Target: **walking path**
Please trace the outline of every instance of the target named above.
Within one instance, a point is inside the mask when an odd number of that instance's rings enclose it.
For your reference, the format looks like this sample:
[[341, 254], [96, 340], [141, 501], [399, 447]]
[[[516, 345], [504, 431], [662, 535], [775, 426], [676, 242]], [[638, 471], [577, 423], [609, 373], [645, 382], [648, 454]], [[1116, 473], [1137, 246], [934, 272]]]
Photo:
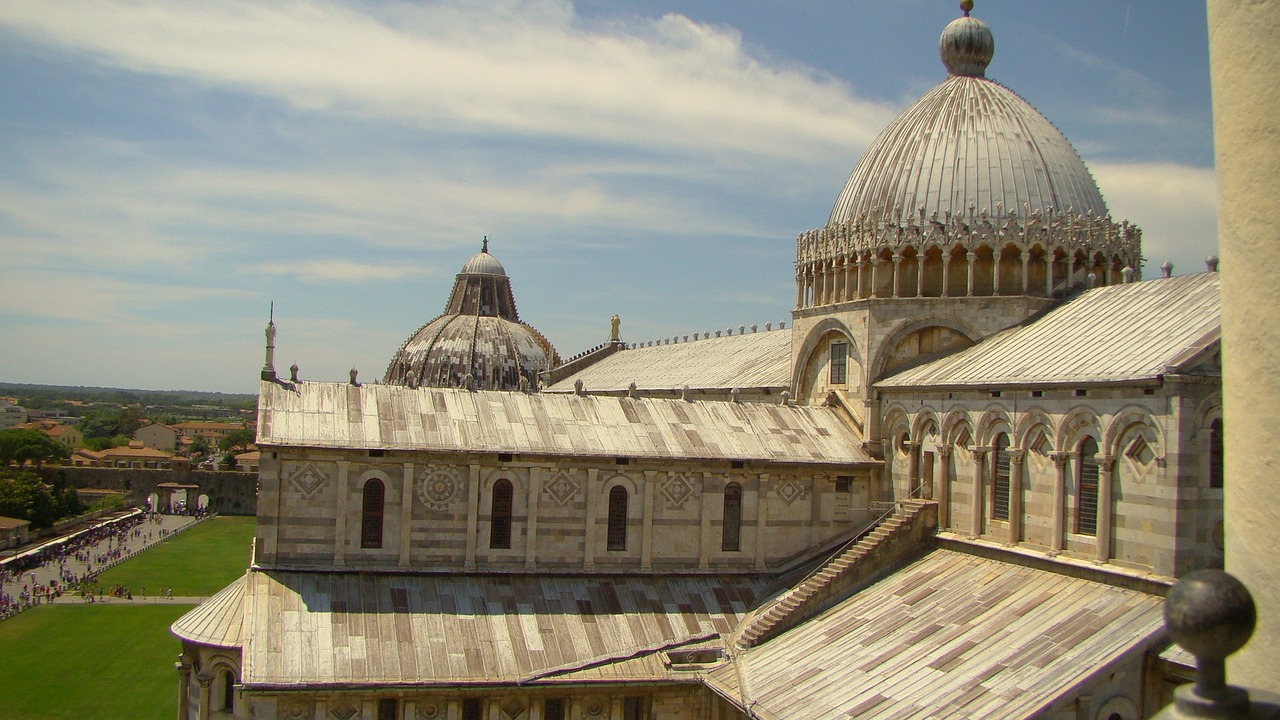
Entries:
[[[178, 532], [196, 523], [200, 518], [182, 515], [153, 515], [128, 531], [113, 534], [93, 544], [82, 547], [79, 553], [64, 555], [60, 561], [53, 561], [18, 574], [2, 573], [0, 591], [19, 603], [24, 589], [30, 594], [35, 587], [51, 587], [56, 586], [69, 588], [54, 603], [84, 603], [85, 599], [70, 591], [71, 578], [80, 579], [92, 573], [98, 573], [174, 536]], [[196, 604], [204, 598], [157, 597], [163, 589], [155, 587], [149, 597], [140, 597], [141, 588], [133, 588], [133, 600], [103, 597], [102, 601], [113, 604], [145, 603], [162, 604]], [[36, 598], [41, 602], [47, 602], [47, 598]]]

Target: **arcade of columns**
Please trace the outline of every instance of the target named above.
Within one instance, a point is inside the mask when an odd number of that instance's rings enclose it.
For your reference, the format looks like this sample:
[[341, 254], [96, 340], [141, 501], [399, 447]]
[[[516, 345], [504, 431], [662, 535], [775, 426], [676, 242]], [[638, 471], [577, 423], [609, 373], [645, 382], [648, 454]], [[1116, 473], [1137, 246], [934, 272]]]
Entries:
[[1140, 259], [1141, 230], [1127, 221], [1120, 223], [1092, 214], [1027, 212], [1024, 220], [1015, 213], [1001, 215], [998, 208], [994, 218], [988, 212], [926, 217], [887, 220], [858, 218], [801, 234], [797, 240], [797, 308], [804, 308], [869, 298], [952, 297], [1007, 295], [1060, 296], [1077, 287], [1112, 284], [1136, 280]]

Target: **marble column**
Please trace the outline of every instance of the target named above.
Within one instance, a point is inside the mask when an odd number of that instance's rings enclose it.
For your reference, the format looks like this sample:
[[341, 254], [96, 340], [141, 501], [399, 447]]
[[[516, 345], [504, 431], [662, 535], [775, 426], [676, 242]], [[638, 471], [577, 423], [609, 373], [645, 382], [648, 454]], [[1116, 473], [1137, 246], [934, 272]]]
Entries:
[[985, 496], [984, 481], [986, 473], [986, 466], [987, 454], [990, 448], [984, 447], [973, 447], [972, 451], [974, 462], [974, 472], [972, 482], [972, 502], [970, 522], [971, 534], [975, 537], [982, 535], [982, 522], [985, 510]]
[[900, 253], [896, 252], [892, 254], [892, 279], [891, 288], [892, 292], [891, 296], [895, 298], [901, 297], [901, 265], [902, 257]]
[[919, 251], [916, 256], [917, 262], [917, 280], [916, 297], [924, 297], [925, 271], [925, 254]]
[[966, 296], [973, 297], [975, 290], [975, 270], [976, 252], [972, 251], [965, 251], [963, 256], [966, 262], [967, 278], [967, 287]]
[[1051, 552], [1055, 554], [1060, 553], [1064, 549], [1066, 530], [1066, 486], [1072, 453], [1059, 452], [1052, 455], [1056, 468], [1055, 482], [1053, 491], [1052, 528]]
[[950, 297], [949, 286], [949, 266], [951, 261], [951, 257], [950, 253], [944, 251], [941, 255], [942, 271], [941, 297]]
[[1007, 449], [1010, 459], [1009, 517], [1008, 523], [1009, 539], [1010, 544], [1018, 544], [1023, 539], [1024, 503], [1023, 499], [1024, 487], [1024, 469], [1026, 450], [1011, 447]]
[[183, 662], [181, 654], [174, 666], [179, 675], [179, 691], [177, 709], [177, 720], [189, 720], [190, 686], [192, 669], [191, 665]]
[[1112, 510], [1113, 506], [1112, 496], [1114, 457], [1102, 454], [1099, 458], [1099, 473], [1097, 513], [1096, 561], [1105, 562], [1110, 559], [1110, 555], [1113, 526]]
[[1030, 294], [1030, 281], [1028, 272], [1030, 261], [1030, 253], [1027, 251], [1020, 251], [1019, 255], [1021, 260], [1022, 268], [1022, 294], [1026, 295]]
[[1047, 252], [1045, 259], [1045, 297], [1052, 297], [1053, 293], [1053, 252]]
[[950, 481], [950, 467], [952, 451], [952, 447], [940, 445], [937, 448], [937, 455], [934, 468], [936, 497], [938, 504], [938, 528], [945, 529], [949, 527], [950, 519], [950, 498], [951, 494]]

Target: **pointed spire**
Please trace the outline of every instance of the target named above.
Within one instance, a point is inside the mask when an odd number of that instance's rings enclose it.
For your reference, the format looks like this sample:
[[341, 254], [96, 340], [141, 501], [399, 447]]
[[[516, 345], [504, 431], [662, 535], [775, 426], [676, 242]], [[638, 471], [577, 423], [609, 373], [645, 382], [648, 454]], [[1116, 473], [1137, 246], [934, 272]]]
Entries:
[[488, 242], [487, 235], [483, 235], [482, 247], [481, 252], [488, 254]]

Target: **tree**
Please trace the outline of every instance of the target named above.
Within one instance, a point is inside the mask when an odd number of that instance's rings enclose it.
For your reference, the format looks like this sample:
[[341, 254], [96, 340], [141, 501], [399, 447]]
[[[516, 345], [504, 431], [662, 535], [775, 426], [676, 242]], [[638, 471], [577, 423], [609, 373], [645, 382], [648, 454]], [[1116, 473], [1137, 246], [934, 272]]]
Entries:
[[6, 466], [12, 463], [22, 465], [29, 463], [39, 466], [46, 462], [68, 458], [70, 449], [38, 430], [23, 428], [0, 431], [0, 465]]
[[126, 446], [129, 442], [129, 438], [121, 436], [113, 437], [100, 437], [86, 438], [83, 446], [90, 450], [96, 451], [100, 451], [116, 447]]
[[45, 484], [38, 475], [29, 470], [0, 469], [0, 515], [31, 521], [33, 529], [51, 526], [58, 518], [58, 502], [51, 487]]
[[192, 441], [189, 450], [190, 455], [195, 456], [204, 456], [208, 454], [211, 448], [207, 438], [203, 436], [195, 436]]
[[254, 431], [248, 428], [241, 428], [230, 432], [218, 441], [218, 446], [221, 451], [231, 454], [245, 451], [253, 444], [256, 438]]

